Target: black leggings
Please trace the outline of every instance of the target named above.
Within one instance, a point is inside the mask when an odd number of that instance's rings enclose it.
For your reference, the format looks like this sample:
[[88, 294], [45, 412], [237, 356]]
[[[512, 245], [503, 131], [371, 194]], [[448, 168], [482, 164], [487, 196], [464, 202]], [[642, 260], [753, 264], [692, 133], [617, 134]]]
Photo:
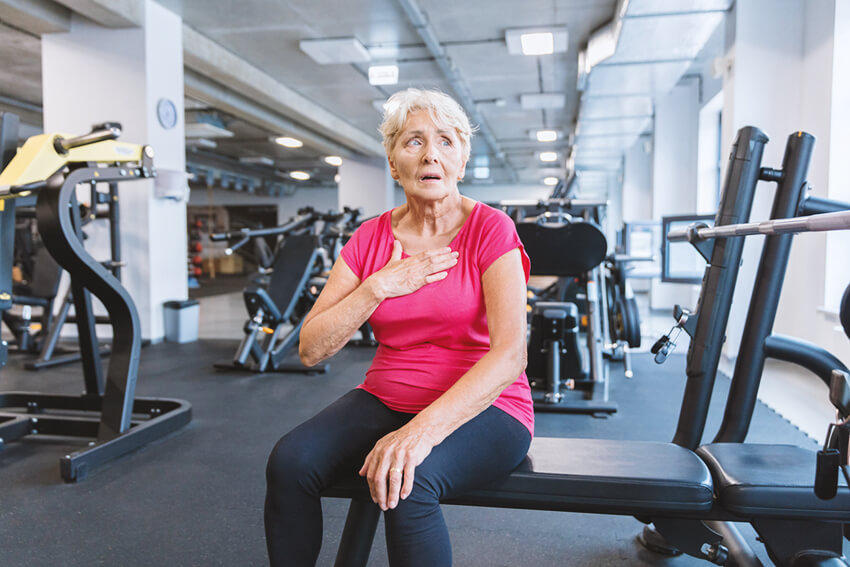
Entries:
[[[414, 415], [391, 410], [369, 393], [356, 388], [283, 437], [274, 448], [268, 462], [265, 513], [265, 531], [271, 566], [314, 566], [319, 554], [323, 532], [320, 492], [339, 479], [356, 475], [377, 440], [407, 423]], [[442, 567], [451, 565], [451, 547], [448, 532], [439, 504], [440, 499], [486, 484], [507, 474], [517, 466], [526, 455], [531, 439], [526, 427], [503, 411], [492, 406], [458, 429], [436, 447], [416, 470], [413, 490], [407, 499], [399, 500], [397, 507], [384, 513], [389, 561], [393, 567], [414, 566]]]

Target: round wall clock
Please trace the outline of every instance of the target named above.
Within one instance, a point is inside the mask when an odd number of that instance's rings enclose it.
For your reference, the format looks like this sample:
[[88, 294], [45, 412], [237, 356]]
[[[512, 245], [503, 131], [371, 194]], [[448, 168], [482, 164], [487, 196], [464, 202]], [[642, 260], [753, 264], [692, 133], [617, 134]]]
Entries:
[[158, 120], [162, 127], [166, 129], [172, 129], [177, 123], [177, 110], [174, 102], [167, 98], [162, 98], [157, 102], [156, 111]]

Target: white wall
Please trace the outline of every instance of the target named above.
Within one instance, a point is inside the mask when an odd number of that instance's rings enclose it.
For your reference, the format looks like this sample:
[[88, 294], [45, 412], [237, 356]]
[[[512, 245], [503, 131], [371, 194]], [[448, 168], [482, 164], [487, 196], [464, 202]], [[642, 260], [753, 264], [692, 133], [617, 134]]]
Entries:
[[339, 177], [338, 208], [345, 206], [363, 208], [365, 217], [374, 216], [392, 208], [396, 202], [395, 183], [390, 174], [387, 158], [347, 158], [339, 168]]
[[[737, 129], [745, 125], [754, 125], [764, 130], [771, 138], [764, 155], [763, 166], [781, 167], [786, 138], [797, 130], [804, 130], [817, 138], [808, 178], [815, 196], [828, 196], [832, 179], [829, 171], [846, 161], [846, 154], [836, 159], [832, 149], [831, 138], [837, 126], [845, 130], [847, 125], [835, 121], [838, 106], [833, 98], [833, 75], [840, 76], [844, 71], [833, 58], [834, 29], [839, 29], [839, 36], [846, 37], [846, 20], [839, 28], [835, 17], [836, 3], [832, 0], [815, 2], [752, 0], [736, 4], [733, 14], [735, 21], [734, 46], [730, 53], [734, 60], [724, 84], [723, 146], [728, 148]], [[848, 349], [846, 338], [835, 330], [835, 320], [817, 310], [825, 303], [826, 236], [821, 233], [795, 236], [774, 331], [813, 340], [846, 360]], [[734, 298], [724, 353], [728, 361], [736, 357], [762, 243], [763, 237], [748, 237], [745, 247], [744, 257]], [[760, 182], [751, 220], [768, 218], [773, 194], [773, 185]]]
[[[652, 161], [652, 219], [660, 219], [664, 216], [695, 213], [696, 208], [698, 119], [699, 105], [699, 81], [693, 78], [684, 78], [667, 96], [659, 97], [656, 103]], [[651, 309], [670, 310], [676, 304], [692, 310], [695, 306], [694, 285], [666, 283], [652, 279], [650, 294]]]
[[[73, 14], [70, 32], [42, 35], [42, 64], [45, 131], [78, 134], [88, 132], [93, 124], [108, 121], [119, 121], [123, 127], [122, 141], [152, 145], [155, 151], [154, 165], [159, 168], [185, 171], [183, 115], [182, 23], [179, 17], [151, 0], [144, 2], [146, 28], [104, 29], [77, 15]], [[182, 202], [154, 199], [154, 180], [141, 180], [120, 184], [122, 257], [128, 264], [122, 271], [123, 281], [138, 309], [143, 337], [159, 340], [164, 336], [162, 301], [187, 297], [185, 206]], [[177, 108], [178, 122], [176, 127], [166, 131], [156, 121], [156, 103], [161, 98], [170, 98]], [[92, 238], [86, 243], [98, 260], [108, 256], [108, 246], [96, 229], [92, 229]]]
[[552, 188], [540, 184], [528, 185], [518, 185], [484, 184], [464, 183], [459, 185], [460, 193], [478, 201], [487, 202], [492, 202], [506, 200], [527, 199], [531, 200], [546, 199], [552, 193]]
[[647, 136], [642, 136], [625, 152], [622, 194], [622, 217], [625, 222], [653, 219], [652, 168], [652, 139]]

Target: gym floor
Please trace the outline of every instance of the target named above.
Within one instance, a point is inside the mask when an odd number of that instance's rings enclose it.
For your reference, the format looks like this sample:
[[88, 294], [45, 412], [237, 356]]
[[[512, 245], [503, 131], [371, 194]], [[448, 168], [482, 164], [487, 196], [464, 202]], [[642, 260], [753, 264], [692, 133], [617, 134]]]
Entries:
[[[86, 481], [64, 485], [59, 474], [59, 457], [85, 443], [58, 438], [34, 438], [7, 445], [0, 457], [0, 566], [152, 565], [249, 566], [266, 564], [262, 516], [265, 460], [273, 444], [284, 433], [360, 382], [374, 351], [368, 348], [347, 347], [332, 360], [328, 375], [244, 374], [214, 370], [213, 362], [229, 358], [236, 349], [245, 315], [239, 294], [214, 295], [202, 301], [200, 341], [183, 345], [163, 343], [143, 348], [137, 395], [180, 398], [193, 403], [193, 423], [180, 431], [91, 472]], [[643, 550], [634, 540], [642, 525], [635, 518], [445, 506], [457, 566], [580, 565], [597, 566], [706, 565], [691, 557], [665, 558]], [[549, 414], [537, 416], [537, 435], [669, 441], [674, 433], [685, 378], [683, 353], [672, 356], [664, 366], [657, 366], [646, 353], [634, 355], [635, 378], [626, 381], [618, 364], [611, 367], [611, 396], [621, 408], [610, 418]], [[76, 393], [82, 389], [81, 371], [75, 365], [33, 373], [23, 370], [23, 357], [13, 356], [0, 374], [0, 391], [17, 390]], [[759, 403], [748, 440], [755, 442], [783, 442], [814, 448], [816, 442], [765, 405]], [[319, 565], [331, 565], [345, 518], [347, 501], [325, 500], [325, 539]], [[706, 430], [711, 436], [719, 423], [728, 380], [721, 376], [716, 383], [716, 398]], [[380, 526], [369, 566], [388, 565]], [[748, 525], [741, 528], [767, 562]]]

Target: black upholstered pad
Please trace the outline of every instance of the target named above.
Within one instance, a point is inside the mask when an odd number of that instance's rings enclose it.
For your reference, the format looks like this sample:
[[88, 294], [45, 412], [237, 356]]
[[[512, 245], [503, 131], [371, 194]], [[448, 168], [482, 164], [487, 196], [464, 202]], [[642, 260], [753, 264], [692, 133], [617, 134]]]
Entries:
[[592, 269], [603, 261], [607, 252], [607, 242], [604, 234], [595, 224], [588, 222], [576, 222], [565, 224], [539, 224], [535, 222], [519, 222], [516, 226], [518, 234], [530, 259], [532, 275], [579, 276]]
[[[660, 512], [685, 515], [709, 510], [712, 506], [713, 490], [711, 477], [707, 467], [693, 452], [675, 445], [663, 443], [588, 439], [535, 438], [527, 458], [509, 477], [490, 486], [447, 499], [446, 503], [483, 506], [623, 514], [636, 514]], [[326, 492], [327, 496], [347, 497], [367, 495], [365, 481], [359, 480], [340, 483]]]
[[841, 477], [837, 496], [830, 500], [820, 500], [813, 492], [816, 458], [816, 451], [788, 445], [719, 443], [702, 446], [696, 451], [707, 463], [712, 472], [720, 504], [729, 511], [750, 517], [773, 517], [802, 518], [815, 517], [825, 520], [832, 519], [850, 521], [850, 490]]

